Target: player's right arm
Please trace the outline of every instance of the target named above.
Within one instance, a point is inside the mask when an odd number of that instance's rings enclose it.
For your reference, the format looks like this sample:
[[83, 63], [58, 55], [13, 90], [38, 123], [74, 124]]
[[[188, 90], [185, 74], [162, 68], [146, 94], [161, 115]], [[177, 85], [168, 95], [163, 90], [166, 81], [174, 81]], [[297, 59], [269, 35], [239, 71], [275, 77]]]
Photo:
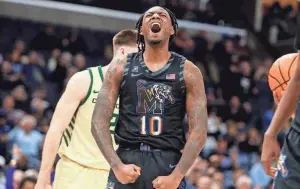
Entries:
[[115, 175], [119, 181], [123, 184], [134, 183], [140, 174], [140, 168], [134, 165], [124, 165], [116, 153], [113, 147], [111, 134], [109, 129], [110, 127], [110, 121], [112, 118], [113, 113], [119, 94], [121, 83], [123, 77], [124, 67], [127, 59], [126, 55], [121, 57], [115, 57], [112, 61], [106, 73], [104, 81], [98, 95], [96, 104], [94, 110], [92, 120], [92, 134], [100, 150], [110, 165]]
[[[281, 98], [274, 116], [268, 129], [265, 134], [264, 139], [261, 159], [265, 169], [266, 173], [273, 176], [271, 168], [271, 162], [279, 157], [280, 153], [280, 148], [278, 143], [276, 139], [278, 134], [285, 124], [295, 111], [297, 105], [297, 101], [300, 93], [300, 59], [298, 59], [296, 70], [291, 80], [288, 85], [286, 90]], [[295, 43], [296, 47], [298, 50], [298, 56], [300, 56], [300, 15], [298, 15], [297, 32]]]
[[44, 189], [50, 187], [50, 176], [56, 156], [63, 133], [69, 124], [75, 112], [81, 101], [85, 96], [88, 90], [90, 79], [88, 71], [84, 71], [75, 74], [69, 81], [66, 88], [57, 105], [50, 124], [50, 127], [47, 133], [43, 149], [42, 160], [37, 184], [35, 188], [38, 189]]

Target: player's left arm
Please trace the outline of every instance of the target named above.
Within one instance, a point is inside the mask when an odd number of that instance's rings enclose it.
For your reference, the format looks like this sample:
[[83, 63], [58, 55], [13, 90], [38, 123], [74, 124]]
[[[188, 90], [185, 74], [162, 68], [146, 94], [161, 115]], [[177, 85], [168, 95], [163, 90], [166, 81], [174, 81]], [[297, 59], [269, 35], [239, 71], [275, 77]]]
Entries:
[[186, 61], [184, 67], [184, 76], [185, 84], [187, 92], [186, 101], [186, 107], [187, 115], [189, 130], [189, 137], [184, 147], [183, 153], [181, 158], [178, 164], [174, 170], [172, 174], [174, 174], [175, 178], [181, 180], [185, 175], [190, 167], [198, 156], [206, 141], [207, 135], [208, 120], [207, 115], [207, 101], [205, 91], [204, 83], [202, 74], [198, 67], [196, 67], [191, 61]]

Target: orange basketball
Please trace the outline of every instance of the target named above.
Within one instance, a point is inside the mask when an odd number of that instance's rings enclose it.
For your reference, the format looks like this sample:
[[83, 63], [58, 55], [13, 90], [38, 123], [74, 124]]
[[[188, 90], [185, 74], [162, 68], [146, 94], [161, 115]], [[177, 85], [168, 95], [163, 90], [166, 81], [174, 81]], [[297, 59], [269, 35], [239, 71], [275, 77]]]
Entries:
[[283, 56], [277, 59], [271, 67], [269, 71], [268, 77], [268, 81], [270, 88], [273, 92], [274, 100], [278, 103], [284, 91], [286, 90], [288, 83], [290, 80], [295, 71], [298, 59], [298, 53], [292, 53]]

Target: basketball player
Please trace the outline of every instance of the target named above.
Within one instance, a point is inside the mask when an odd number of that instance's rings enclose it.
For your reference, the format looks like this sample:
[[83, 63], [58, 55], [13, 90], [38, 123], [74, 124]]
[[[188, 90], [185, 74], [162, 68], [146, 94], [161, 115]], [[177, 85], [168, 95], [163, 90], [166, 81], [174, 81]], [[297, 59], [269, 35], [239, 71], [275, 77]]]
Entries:
[[[92, 133], [101, 151], [111, 167], [107, 188], [120, 189], [170, 189], [185, 188], [184, 176], [199, 154], [206, 140], [207, 130], [207, 115], [206, 98], [203, 79], [200, 70], [191, 62], [182, 56], [169, 51], [169, 41], [175, 37], [177, 30], [177, 23], [176, 18], [170, 10], [160, 7], [153, 7], [143, 14], [137, 23], [139, 52], [131, 54], [124, 58], [115, 58], [112, 62], [98, 96], [98, 100], [95, 107], [92, 120]], [[109, 129], [109, 121], [113, 114], [113, 109], [120, 94], [120, 115], [115, 132], [115, 138], [120, 145], [116, 153], [114, 150]], [[189, 125], [189, 138], [185, 142], [184, 131], [181, 125], [186, 112]], [[179, 153], [184, 147], [183, 154]]]
[[[56, 155], [57, 151], [61, 158], [57, 164], [54, 185], [54, 189], [80, 189], [87, 188], [92, 189], [96, 188], [103, 189], [106, 187], [107, 178], [109, 173], [109, 166], [103, 156], [98, 149], [98, 147], [91, 133], [91, 120], [94, 107], [97, 100], [97, 96], [103, 81], [103, 78], [107, 71], [108, 66], [103, 67], [99, 66], [90, 68], [87, 70], [76, 73], [69, 81], [65, 91], [58, 103], [54, 114], [51, 123], [45, 142], [43, 153], [42, 163], [37, 184], [35, 189], [43, 189], [50, 188], [50, 175]], [[115, 35], [113, 39], [114, 57], [124, 53], [137, 52], [136, 39], [138, 33], [134, 30], [123, 30]], [[118, 103], [113, 111], [113, 119], [109, 122], [110, 132], [114, 132], [114, 128], [118, 115]]]
[[[274, 185], [274, 189], [298, 189], [300, 185], [300, 101], [298, 100], [300, 92], [300, 59], [298, 59], [297, 66], [296, 70], [284, 93], [282, 98], [276, 111], [270, 126], [266, 132], [264, 138], [262, 154], [262, 157], [261, 157], [264, 168], [267, 174], [274, 177], [272, 170], [272, 161], [277, 160], [277, 171], [275, 176]], [[285, 141], [281, 151], [280, 153], [280, 147], [277, 141], [277, 136], [285, 122], [286, 122], [293, 113], [296, 108], [297, 105], [296, 115], [294, 119], [291, 124], [291, 128], [285, 137]], [[298, 15], [297, 28], [297, 33], [295, 41], [295, 45], [298, 50], [299, 55], [300, 53], [300, 15]]]

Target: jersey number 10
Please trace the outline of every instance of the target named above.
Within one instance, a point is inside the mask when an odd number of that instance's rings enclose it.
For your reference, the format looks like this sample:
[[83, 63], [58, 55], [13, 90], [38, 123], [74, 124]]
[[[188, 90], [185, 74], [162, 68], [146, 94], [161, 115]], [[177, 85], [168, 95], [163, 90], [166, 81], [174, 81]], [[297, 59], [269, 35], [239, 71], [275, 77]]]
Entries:
[[[157, 116], [152, 116], [152, 117], [147, 119], [147, 118], [145, 115], [141, 117], [141, 134], [145, 135], [149, 134], [154, 135], [160, 135], [162, 131], [162, 121], [161, 117]], [[147, 125], [150, 127], [147, 129]], [[147, 133], [147, 130], [150, 132]], [[149, 124], [146, 123], [148, 122]]]

